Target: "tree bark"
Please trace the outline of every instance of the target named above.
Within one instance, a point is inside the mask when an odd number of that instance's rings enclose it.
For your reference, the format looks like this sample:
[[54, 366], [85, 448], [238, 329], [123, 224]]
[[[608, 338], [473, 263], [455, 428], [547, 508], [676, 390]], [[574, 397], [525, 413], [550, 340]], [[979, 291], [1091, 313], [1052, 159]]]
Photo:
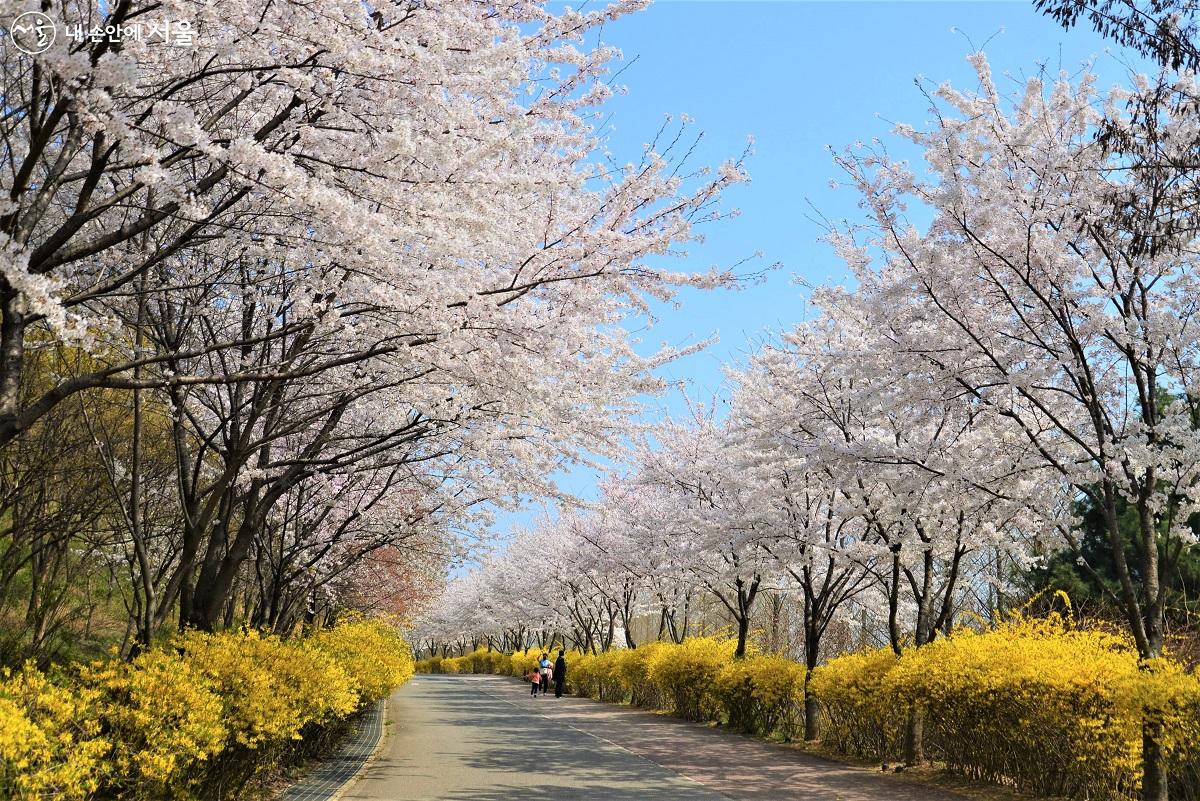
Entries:
[[734, 654], [735, 659], [743, 658], [745, 655], [749, 626], [750, 622], [748, 617], [740, 615], [737, 618], [738, 633], [736, 650]]
[[[7, 428], [14, 426], [20, 407], [20, 383], [23, 367], [25, 318], [19, 293], [8, 285], [7, 281], [0, 277], [0, 426]], [[5, 443], [16, 435], [15, 427], [11, 436], [7, 437]]]
[[804, 683], [804, 739], [810, 742], [819, 739], [819, 703], [817, 698], [811, 694], [810, 685], [813, 670], [806, 668]]
[[906, 765], [915, 766], [923, 764], [925, 760], [923, 745], [923, 738], [925, 715], [925, 709], [919, 706], [915, 706], [910, 709], [906, 725], [904, 744], [904, 758]]
[[1146, 721], [1143, 725], [1143, 782], [1141, 798], [1145, 801], [1168, 801], [1169, 794], [1168, 783], [1167, 760], [1162, 745], [1163, 727], [1160, 721]]

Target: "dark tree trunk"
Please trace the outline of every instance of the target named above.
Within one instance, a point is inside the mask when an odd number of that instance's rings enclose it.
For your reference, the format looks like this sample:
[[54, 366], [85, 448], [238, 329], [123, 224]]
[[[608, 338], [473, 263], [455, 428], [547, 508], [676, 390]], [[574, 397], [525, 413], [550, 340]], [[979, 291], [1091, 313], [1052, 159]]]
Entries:
[[907, 765], [914, 766], [923, 764], [925, 760], [923, 745], [923, 738], [925, 714], [925, 710], [917, 705], [910, 709], [906, 725], [904, 743], [904, 760]]
[[750, 621], [747, 616], [738, 616], [736, 621], [737, 623], [737, 646], [734, 655], [735, 659], [743, 658], [745, 654], [749, 630]]
[[21, 309], [20, 293], [10, 287], [7, 281], [0, 277], [0, 446], [6, 444], [19, 434], [18, 420], [20, 411], [20, 381], [23, 368], [25, 317]]
[[1142, 801], [1168, 801], [1168, 783], [1167, 758], [1162, 746], [1163, 728], [1161, 722], [1146, 721], [1143, 725], [1143, 776]]

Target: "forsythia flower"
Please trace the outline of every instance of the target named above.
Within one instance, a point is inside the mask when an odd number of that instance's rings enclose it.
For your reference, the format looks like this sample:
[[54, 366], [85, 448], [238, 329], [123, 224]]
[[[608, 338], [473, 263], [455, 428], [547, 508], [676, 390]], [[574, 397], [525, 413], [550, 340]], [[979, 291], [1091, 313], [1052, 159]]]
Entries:
[[976, 778], [1004, 782], [1041, 794], [1095, 798], [1135, 794], [1141, 771], [1142, 725], [1148, 719], [1163, 723], [1163, 743], [1172, 760], [1194, 759], [1200, 730], [1200, 680], [1171, 659], [1159, 659], [1153, 666], [1141, 665], [1129, 637], [1103, 631], [1075, 629], [1060, 617], [1029, 619], [1019, 617], [984, 634], [964, 629], [929, 645], [907, 649], [899, 659], [888, 649], [839, 657], [816, 671], [812, 685], [825, 711], [824, 741], [843, 751], [875, 759], [896, 755], [909, 711], [915, 708], [925, 715], [925, 737], [936, 741], [940, 757], [950, 768]]
[[328, 726], [383, 696], [412, 676], [410, 648], [388, 625], [378, 621], [358, 620], [289, 640], [256, 632], [186, 633], [175, 638], [166, 648], [148, 650], [128, 662], [101, 661], [79, 668], [73, 677], [53, 681], [30, 665], [17, 673], [0, 676], [0, 797], [32, 801], [85, 801], [97, 794], [120, 799], [192, 798], [201, 784], [226, 778], [221, 772], [235, 768], [243, 778], [269, 765], [280, 750], [315, 727]]
[[57, 685], [31, 664], [14, 675], [6, 671], [0, 684], [0, 797], [33, 801], [45, 798], [68, 799], [87, 799], [96, 791], [105, 770], [104, 760], [110, 749], [109, 743], [99, 736], [100, 726], [96, 713], [97, 692], [89, 687], [71, 688]]

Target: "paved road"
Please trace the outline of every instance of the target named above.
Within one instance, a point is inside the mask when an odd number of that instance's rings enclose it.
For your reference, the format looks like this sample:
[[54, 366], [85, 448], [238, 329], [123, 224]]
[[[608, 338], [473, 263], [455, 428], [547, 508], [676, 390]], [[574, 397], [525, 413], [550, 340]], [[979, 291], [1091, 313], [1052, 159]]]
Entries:
[[341, 798], [347, 801], [740, 801], [963, 801], [959, 796], [811, 757], [785, 747], [633, 709], [572, 698], [529, 698], [527, 685], [512, 679], [483, 676], [417, 676], [389, 700], [390, 733], [379, 756]]

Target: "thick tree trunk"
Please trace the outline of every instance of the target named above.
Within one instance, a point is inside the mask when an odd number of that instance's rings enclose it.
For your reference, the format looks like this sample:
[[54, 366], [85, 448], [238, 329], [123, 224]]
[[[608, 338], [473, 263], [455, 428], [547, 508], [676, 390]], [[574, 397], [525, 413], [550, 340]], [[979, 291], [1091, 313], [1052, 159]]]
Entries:
[[[1119, 490], [1108, 481], [1103, 483], [1102, 508], [1109, 542], [1119, 586], [1119, 597], [1134, 637], [1140, 657], [1144, 660], [1158, 659], [1162, 654], [1165, 624], [1165, 595], [1160, 588], [1159, 532], [1151, 501], [1158, 480], [1154, 468], [1148, 468], [1141, 478], [1143, 490], [1136, 503], [1141, 547], [1139, 567], [1141, 587], [1139, 593], [1128, 565], [1123, 537], [1116, 507]], [[1143, 757], [1142, 798], [1146, 801], [1167, 801], [1169, 796], [1167, 758], [1162, 745], [1162, 724], [1152, 721], [1156, 710], [1146, 709], [1143, 727]]]
[[262, 524], [255, 504], [247, 512], [248, 517], [243, 520], [233, 541], [223, 555], [217, 546], [217, 541], [225, 542], [214, 530], [213, 538], [196, 585], [188, 618], [188, 624], [205, 631], [212, 631], [221, 624], [225, 607], [231, 595], [236, 572], [248, 557], [255, 527]]
[[1167, 761], [1162, 744], [1163, 731], [1161, 722], [1146, 722], [1143, 726], [1143, 780], [1142, 797], [1143, 801], [1168, 801], [1168, 784]]
[[[156, 599], [154, 573], [146, 546], [143, 516], [142, 473], [143, 409], [142, 391], [136, 388], [133, 392], [133, 403], [129, 513], [130, 534], [134, 548], [138, 570], [138, 580], [134, 584], [135, 593], [140, 590], [141, 596], [137, 623], [138, 643], [135, 649], [148, 648], [152, 642], [154, 631], [154, 610]], [[145, 277], [139, 283], [140, 296], [137, 315], [137, 330], [135, 336], [135, 351], [140, 358], [144, 339]], [[140, 380], [143, 371], [140, 365], [133, 370], [134, 381]]]
[[636, 643], [633, 638], [631, 630], [634, 613], [633, 603], [634, 599], [634, 594], [631, 590], [627, 590], [623, 597], [623, 603], [621, 609], [621, 617], [623, 629], [623, 634], [626, 647], [630, 649], [636, 649]]
[[888, 621], [889, 642], [894, 653], [898, 656], [902, 653], [902, 644], [900, 635], [898, 618], [899, 610], [899, 586], [901, 569], [900, 564], [900, 545], [896, 544], [889, 546], [892, 553], [891, 580], [888, 589], [888, 604], [889, 608]]
[[785, 650], [783, 630], [784, 598], [779, 594], [773, 594], [770, 598], [770, 635], [768, 647], [769, 652], [773, 654], [780, 654]]
[[25, 321], [20, 295], [8, 286], [8, 282], [0, 276], [0, 446], [6, 445], [20, 433], [17, 423], [20, 411], [20, 383], [23, 367]]
[[737, 625], [738, 629], [737, 646], [734, 656], [735, 659], [743, 658], [745, 654], [749, 629], [750, 621], [748, 616], [737, 616]]
[[729, 603], [721, 593], [716, 593], [718, 599], [722, 601], [735, 619], [738, 629], [737, 648], [733, 657], [740, 660], [745, 654], [753, 606], [757, 596], [762, 576], [755, 575], [748, 587], [740, 577], [735, 583], [737, 588], [736, 607]]
[[607, 624], [602, 633], [601, 649], [603, 653], [610, 650], [615, 636], [615, 624], [617, 617], [617, 610], [615, 605], [611, 605], [607, 613]]
[[905, 731], [904, 746], [904, 759], [906, 764], [910, 766], [917, 766], [923, 764], [925, 760], [923, 745], [923, 739], [925, 712], [922, 707], [915, 706], [910, 709]]
[[804, 739], [809, 742], [817, 740], [819, 736], [819, 703], [817, 699], [811, 695], [806, 687], [805, 691], [804, 708]]
[[812, 696], [810, 684], [812, 675], [818, 664], [820, 651], [820, 628], [817, 620], [811, 593], [806, 590], [804, 603], [805, 629], [805, 672], [803, 690], [804, 694], [805, 740], [810, 741], [818, 739], [818, 704], [816, 698]]

